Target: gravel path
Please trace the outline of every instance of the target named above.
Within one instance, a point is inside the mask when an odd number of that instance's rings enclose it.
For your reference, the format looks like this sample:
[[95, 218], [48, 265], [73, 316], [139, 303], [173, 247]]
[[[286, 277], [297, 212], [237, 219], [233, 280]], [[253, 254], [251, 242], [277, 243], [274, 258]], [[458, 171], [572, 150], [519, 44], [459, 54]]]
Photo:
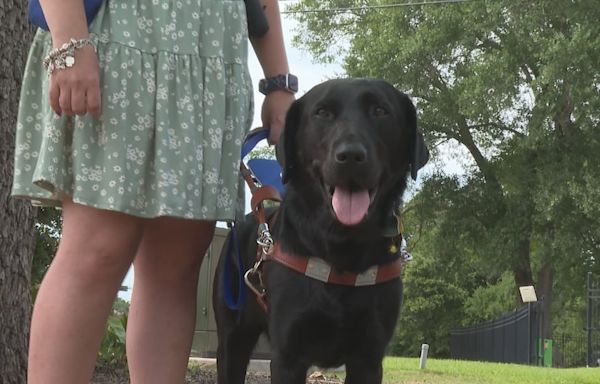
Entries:
[[[90, 384], [129, 384], [129, 378], [127, 372], [123, 371], [117, 372], [96, 372]], [[185, 383], [188, 384], [216, 384], [216, 373], [212, 370], [206, 369], [188, 373]], [[259, 373], [249, 373], [245, 382], [248, 384], [270, 384], [270, 378], [267, 374]]]
[[[186, 379], [185, 384], [216, 384], [216, 373], [213, 367], [199, 367], [189, 370]], [[94, 376], [90, 384], [129, 384], [129, 378], [126, 370], [102, 372], [95, 372]], [[270, 378], [269, 374], [261, 372], [249, 372], [245, 382], [247, 384], [270, 384]], [[344, 381], [334, 377], [327, 377], [318, 374], [314, 374], [307, 380], [307, 384], [340, 384]]]

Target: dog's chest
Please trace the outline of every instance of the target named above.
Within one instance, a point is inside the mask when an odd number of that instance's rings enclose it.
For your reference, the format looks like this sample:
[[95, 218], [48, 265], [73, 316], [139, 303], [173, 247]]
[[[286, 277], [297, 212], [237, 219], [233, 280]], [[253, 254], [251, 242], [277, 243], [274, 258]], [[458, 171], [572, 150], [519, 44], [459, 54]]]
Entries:
[[272, 277], [267, 279], [269, 295], [269, 325], [271, 342], [277, 349], [286, 351], [320, 366], [329, 367], [343, 363], [349, 352], [386, 344], [393, 331], [398, 314], [401, 298], [401, 290], [399, 280], [375, 286], [365, 287], [350, 287], [327, 284], [311, 279], [276, 265], [268, 271], [267, 275]]

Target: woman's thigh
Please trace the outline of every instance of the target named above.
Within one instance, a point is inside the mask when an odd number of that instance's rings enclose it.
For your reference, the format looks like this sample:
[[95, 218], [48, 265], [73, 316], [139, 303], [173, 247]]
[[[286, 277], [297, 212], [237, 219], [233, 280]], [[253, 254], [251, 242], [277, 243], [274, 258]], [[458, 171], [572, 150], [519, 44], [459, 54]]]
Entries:
[[63, 226], [62, 235], [54, 262], [69, 266], [69, 273], [76, 273], [86, 277], [95, 276], [101, 278], [111, 277], [126, 272], [136, 253], [142, 237], [144, 225], [144, 220], [133, 216], [118, 212], [99, 209], [75, 203], [69, 199], [64, 199], [63, 204]]
[[142, 275], [152, 276], [156, 278], [175, 280], [183, 278], [188, 275], [197, 275], [200, 266], [214, 234], [215, 222], [209, 221], [193, 220], [169, 217], [160, 217], [149, 221], [145, 224], [142, 239], [134, 263], [136, 279]]

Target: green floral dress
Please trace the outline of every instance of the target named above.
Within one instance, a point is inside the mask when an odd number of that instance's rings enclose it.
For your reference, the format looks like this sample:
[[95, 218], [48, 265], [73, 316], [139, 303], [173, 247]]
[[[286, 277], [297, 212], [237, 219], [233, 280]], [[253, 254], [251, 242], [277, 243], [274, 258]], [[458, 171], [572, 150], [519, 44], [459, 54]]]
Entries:
[[90, 27], [92, 38], [96, 43], [101, 70], [102, 117], [57, 117], [48, 103], [48, 77], [41, 62], [51, 48], [51, 34], [41, 30], [37, 32], [30, 51], [21, 94], [17, 131], [13, 196], [31, 198], [36, 204], [59, 205], [62, 197], [69, 196], [78, 203], [102, 209], [113, 210], [148, 218], [163, 216], [216, 220], [232, 220], [243, 208], [243, 189], [238, 172], [241, 142], [252, 121], [252, 85], [247, 66], [247, 27], [244, 1], [198, 0], [106, 0]]

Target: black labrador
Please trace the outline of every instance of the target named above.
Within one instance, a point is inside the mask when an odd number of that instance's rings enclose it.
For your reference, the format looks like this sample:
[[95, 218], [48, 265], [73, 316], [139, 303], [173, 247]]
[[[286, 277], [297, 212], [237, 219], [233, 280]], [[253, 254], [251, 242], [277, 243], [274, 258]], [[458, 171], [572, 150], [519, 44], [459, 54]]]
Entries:
[[[354, 276], [355, 282], [378, 266], [390, 265], [401, 256], [394, 245], [398, 240], [393, 212], [400, 204], [409, 172], [416, 179], [417, 171], [428, 161], [429, 153], [417, 128], [415, 107], [408, 97], [385, 81], [374, 79], [336, 79], [317, 85], [292, 105], [288, 113], [282, 139], [283, 157], [283, 176], [286, 192], [271, 228], [276, 247], [295, 261], [317, 260], [317, 266], [339, 276]], [[239, 311], [232, 311], [225, 305], [223, 273], [225, 255], [221, 255], [215, 279], [213, 303], [217, 322], [218, 342], [217, 363], [219, 384], [239, 384], [244, 382], [248, 362], [259, 335], [266, 331], [272, 348], [271, 379], [274, 384], [304, 384], [309, 366], [334, 367], [346, 364], [346, 383], [360, 384], [381, 383], [384, 352], [396, 325], [402, 300], [402, 284], [400, 276], [373, 285], [328, 283], [299, 272], [277, 262], [265, 262], [261, 272], [267, 295], [268, 309], [265, 313], [249, 291], [246, 305]], [[257, 252], [257, 219], [251, 214], [236, 226], [246, 271], [253, 266]], [[230, 273], [237, 274], [235, 264]]]

